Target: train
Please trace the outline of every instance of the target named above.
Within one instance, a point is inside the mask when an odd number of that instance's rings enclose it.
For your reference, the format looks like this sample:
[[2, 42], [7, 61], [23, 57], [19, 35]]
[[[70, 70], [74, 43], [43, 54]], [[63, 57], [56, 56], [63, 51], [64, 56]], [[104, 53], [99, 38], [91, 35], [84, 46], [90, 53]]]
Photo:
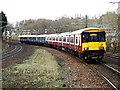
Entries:
[[23, 43], [34, 44], [47, 46], [56, 48], [62, 50], [63, 50], [72, 54], [76, 55], [86, 61], [86, 60], [90, 59], [88, 60], [95, 60], [99, 62], [103, 59], [104, 55], [105, 52], [106, 54], [106, 46], [105, 31], [103, 29], [97, 28], [84, 28], [86, 29], [82, 29], [71, 32], [68, 32], [56, 34], [51, 34], [35, 35], [22, 35], [18, 36], [20, 37], [20, 42]]

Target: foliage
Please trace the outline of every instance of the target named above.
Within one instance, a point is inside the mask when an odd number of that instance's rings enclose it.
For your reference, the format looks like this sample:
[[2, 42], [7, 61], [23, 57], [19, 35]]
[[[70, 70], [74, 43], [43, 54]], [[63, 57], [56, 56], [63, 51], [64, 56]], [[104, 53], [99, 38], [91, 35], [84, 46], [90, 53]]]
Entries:
[[2, 41], [2, 51], [3, 51], [9, 48], [9, 45], [4, 41]]
[[7, 22], [7, 18], [3, 11], [1, 11], [0, 16], [0, 28], [2, 28], [2, 34], [4, 32], [4, 28], [6, 28]]
[[[55, 20], [42, 19], [34, 20], [31, 22], [28, 21], [30, 20], [26, 20], [26, 23], [22, 23], [25, 21], [21, 21], [20, 24], [21, 31], [22, 30], [31, 30], [31, 33], [34, 34], [44, 34], [46, 29], [47, 31], [47, 33], [57, 33], [68, 32], [76, 30], [82, 28], [84, 28], [84, 25], [79, 24], [79, 26], [74, 25], [71, 23], [79, 23], [79, 22], [78, 18], [70, 19], [72, 18], [63, 17], [62, 18]], [[82, 22], [84, 22], [84, 18], [80, 20], [82, 20]]]

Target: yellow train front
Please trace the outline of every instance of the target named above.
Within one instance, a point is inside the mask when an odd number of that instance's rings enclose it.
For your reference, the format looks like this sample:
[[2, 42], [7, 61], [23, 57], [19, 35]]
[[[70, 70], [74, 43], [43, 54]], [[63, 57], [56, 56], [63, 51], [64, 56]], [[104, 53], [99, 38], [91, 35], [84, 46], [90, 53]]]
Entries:
[[84, 60], [88, 59], [88, 58], [93, 60], [94, 59], [98, 61], [101, 61], [103, 57], [105, 52], [106, 52], [106, 48], [105, 35], [105, 31], [103, 30], [85, 30], [87, 31], [83, 31], [82, 34], [82, 46], [83, 58]]

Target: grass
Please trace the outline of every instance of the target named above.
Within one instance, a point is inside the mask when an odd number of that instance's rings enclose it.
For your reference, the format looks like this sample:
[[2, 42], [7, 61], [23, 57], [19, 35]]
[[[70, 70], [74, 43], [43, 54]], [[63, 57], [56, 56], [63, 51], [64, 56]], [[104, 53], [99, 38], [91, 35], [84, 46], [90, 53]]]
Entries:
[[2, 51], [6, 50], [9, 46], [5, 41], [2, 41]]
[[57, 63], [54, 56], [50, 55], [52, 54], [46, 51], [47, 50], [40, 49], [36, 49], [35, 53], [28, 59], [23, 62], [23, 64], [18, 64], [14, 66], [13, 66], [8, 69], [3, 70], [3, 88], [14, 88], [12, 87], [17, 88], [56, 88], [54, 87], [60, 88], [66, 86], [64, 82], [65, 76], [64, 78], [65, 74], [65, 71], [62, 69], [61, 68], [60, 64]]

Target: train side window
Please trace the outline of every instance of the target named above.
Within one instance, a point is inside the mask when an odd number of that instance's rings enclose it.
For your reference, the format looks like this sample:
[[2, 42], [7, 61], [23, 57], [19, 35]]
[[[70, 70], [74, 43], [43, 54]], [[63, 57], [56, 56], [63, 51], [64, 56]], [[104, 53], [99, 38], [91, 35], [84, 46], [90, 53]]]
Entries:
[[76, 44], [78, 44], [78, 37], [76, 37]]
[[42, 37], [42, 41], [45, 41], [45, 37]]
[[63, 42], [66, 42], [66, 37], [63, 37]]
[[55, 37], [53, 37], [53, 41], [55, 41]]
[[62, 41], [61, 37], [59, 37], [59, 41]]
[[48, 39], [51, 40], [51, 37]]
[[46, 38], [42, 37], [42, 41], [46, 40], [44, 39]]
[[46, 39], [49, 40], [49, 37]]
[[67, 37], [67, 42], [69, 42], [69, 37]]
[[58, 41], [58, 37], [56, 37], [56, 41]]
[[39, 36], [39, 42], [41, 38]]
[[40, 41], [42, 41], [42, 37], [40, 37]]
[[70, 37], [70, 43], [74, 43], [74, 38], [72, 37]]

